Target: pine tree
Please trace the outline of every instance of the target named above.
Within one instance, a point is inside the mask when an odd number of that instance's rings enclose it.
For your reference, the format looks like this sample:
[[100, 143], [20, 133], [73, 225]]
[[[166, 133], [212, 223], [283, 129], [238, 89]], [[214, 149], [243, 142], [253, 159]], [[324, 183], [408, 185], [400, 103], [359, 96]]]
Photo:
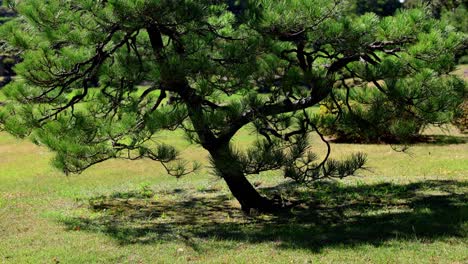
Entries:
[[[258, 193], [245, 176], [271, 170], [283, 170], [285, 176], [304, 183], [325, 178], [342, 178], [353, 174], [364, 165], [365, 155], [356, 154], [343, 161], [320, 159], [313, 153], [307, 135], [316, 132], [321, 134], [309, 109], [327, 98], [346, 90], [342, 81], [355, 75], [364, 83], [377, 83], [383, 99], [396, 103], [410, 115], [418, 98], [412, 91], [426, 82], [437, 84], [423, 89], [425, 93], [443, 91], [452, 94], [464, 88], [461, 81], [447, 74], [454, 68], [453, 51], [458, 48], [464, 36], [430, 17], [425, 10], [404, 11], [393, 17], [380, 18], [370, 13], [357, 18], [344, 15], [347, 2], [337, 0], [259, 0], [255, 1], [187, 0], [23, 0], [14, 6], [21, 16], [1, 27], [1, 34], [10, 46], [21, 51], [23, 61], [14, 68], [20, 77], [6, 87], [7, 105], [2, 108], [0, 119], [4, 129], [18, 136], [29, 137], [39, 144], [45, 145], [57, 153], [54, 164], [67, 173], [78, 173], [95, 164], [113, 158], [141, 159], [146, 158], [163, 163], [169, 174], [179, 177], [196, 170], [200, 165], [182, 161], [174, 147], [154, 140], [160, 130], [183, 130], [191, 141], [200, 145], [209, 152], [213, 166], [246, 212], [253, 208], [263, 211], [274, 210], [278, 205]], [[231, 146], [232, 137], [247, 124], [256, 129], [260, 139], [247, 152], [241, 152]], [[268, 95], [259, 93], [260, 84], [270, 86]], [[435, 110], [440, 106], [424, 101], [426, 108]], [[173, 98], [171, 105], [165, 102], [169, 92]]]

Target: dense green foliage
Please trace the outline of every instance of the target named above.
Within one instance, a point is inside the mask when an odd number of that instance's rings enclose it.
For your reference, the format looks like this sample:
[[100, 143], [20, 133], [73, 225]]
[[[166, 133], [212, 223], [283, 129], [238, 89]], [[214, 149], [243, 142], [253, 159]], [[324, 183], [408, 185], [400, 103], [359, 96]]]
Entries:
[[[458, 30], [467, 34], [468, 32], [468, 4], [460, 5], [452, 9], [446, 9], [442, 12], [441, 19], [448, 22]], [[465, 40], [465, 45], [464, 43], [465, 48], [457, 52], [456, 56], [460, 64], [468, 64], [468, 41]]]
[[432, 13], [435, 17], [440, 18], [444, 12], [448, 11], [451, 12], [460, 7], [467, 7], [467, 2], [464, 0], [405, 0], [404, 6], [407, 8], [411, 8], [418, 7], [422, 4], [423, 4], [429, 7]]
[[[244, 176], [281, 168], [286, 176], [302, 182], [331, 177], [341, 178], [352, 174], [364, 164], [363, 154], [357, 154], [344, 161], [321, 159], [312, 152], [307, 139], [310, 132], [318, 132], [314, 118], [307, 109], [330, 97], [339, 106], [339, 101], [349, 102], [345, 80], [351, 78], [359, 82], [361, 88], [375, 84], [374, 98], [359, 101], [353, 94], [356, 112], [380, 103], [388, 104], [389, 111], [397, 110], [403, 115], [415, 115], [424, 122], [437, 122], [446, 115], [445, 104], [455, 104], [451, 98], [463, 93], [464, 83], [448, 73], [454, 69], [454, 51], [460, 48], [465, 37], [448, 24], [432, 19], [428, 11], [420, 9], [402, 11], [391, 17], [382, 18], [370, 13], [358, 17], [346, 16], [348, 2], [322, 0], [266, 1], [227, 1], [113, 0], [108, 1], [26, 0], [12, 6], [21, 14], [17, 19], [4, 25], [0, 33], [11, 47], [21, 51], [23, 61], [14, 68], [21, 77], [4, 89], [9, 102], [1, 110], [0, 119], [4, 129], [18, 136], [32, 136], [35, 142], [46, 145], [57, 153], [55, 165], [67, 172], [80, 172], [92, 165], [113, 158], [139, 159], [146, 158], [161, 162], [172, 175], [181, 176], [199, 168], [199, 164], [190, 165], [180, 159], [175, 147], [157, 141], [158, 131], [182, 129], [190, 140], [208, 150], [218, 174], [224, 178], [244, 209], [263, 207], [263, 203], [249, 202], [261, 199]], [[232, 137], [243, 127], [251, 124], [260, 137], [248, 152], [237, 151], [230, 144]], [[395, 120], [394, 133], [403, 138], [408, 137], [408, 124]], [[260, 84], [270, 87], [267, 97], [258, 92]], [[175, 98], [171, 104], [165, 104], [168, 92]], [[377, 124], [360, 123], [364, 129]]]
[[[341, 100], [340, 107], [333, 103], [332, 97], [323, 103], [319, 123], [325, 134], [333, 137], [340, 141], [351, 142], [388, 142], [401, 143], [408, 140], [415, 140], [419, 138], [423, 130], [429, 125], [441, 125], [453, 122], [459, 125], [464, 114], [459, 106], [463, 101], [463, 84], [460, 82], [458, 91], [454, 93], [443, 89], [445, 85], [431, 79], [426, 73], [419, 76], [422, 87], [412, 86], [403, 89], [405, 81], [395, 80], [392, 89], [404, 97], [392, 96], [393, 100], [388, 100], [377, 90], [377, 86], [373, 84], [370, 88], [354, 76], [353, 81], [347, 80], [350, 91], [348, 96], [346, 91], [337, 94], [337, 98]], [[443, 22], [455, 27], [458, 31], [466, 33], [467, 29], [468, 16], [465, 4], [460, 1], [405, 1], [404, 5], [396, 1], [370, 1], [360, 0], [355, 2], [353, 12], [360, 14], [372, 12], [382, 16], [392, 15], [399, 8], [407, 8], [424, 7]], [[459, 62], [463, 63], [466, 59], [466, 40], [455, 52], [455, 56]], [[412, 105], [401, 106], [407, 95], [412, 94], [413, 98], [417, 98]], [[352, 112], [347, 106], [345, 98], [356, 108]], [[408, 107], [413, 108], [408, 115]]]
[[[373, 86], [359, 85], [350, 87], [335, 94], [335, 100], [339, 100], [339, 107], [334, 104], [331, 98], [322, 107], [322, 112], [318, 120], [319, 126], [323, 129], [325, 134], [333, 136], [339, 141], [354, 142], [375, 142], [402, 143], [417, 140], [428, 125], [440, 125], [449, 124], [456, 116], [461, 114], [458, 108], [463, 101], [464, 87], [464, 81], [453, 78], [434, 78], [430, 72], [422, 72], [409, 80], [389, 79], [385, 81], [386, 86], [385, 90], [378, 81]], [[392, 93], [392, 99], [388, 100], [383, 93]], [[410, 105], [403, 103], [411, 101]]]

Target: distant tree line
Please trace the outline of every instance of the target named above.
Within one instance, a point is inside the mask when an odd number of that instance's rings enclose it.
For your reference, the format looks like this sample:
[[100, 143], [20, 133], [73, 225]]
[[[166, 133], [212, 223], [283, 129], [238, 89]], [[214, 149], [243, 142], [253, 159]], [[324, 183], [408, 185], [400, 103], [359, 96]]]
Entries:
[[[7, 50], [5, 48], [3, 41], [2, 42], [3, 37], [0, 37], [0, 88], [2, 87], [11, 81], [11, 77], [15, 75], [13, 70], [13, 66], [18, 62], [19, 58]], [[12, 10], [8, 8], [4, 5], [2, 0], [0, 0], [0, 25], [1, 25], [9, 21], [16, 16], [16, 13]]]
[[389, 16], [395, 14], [396, 10], [402, 8], [403, 4], [398, 0], [355, 0], [351, 2], [350, 9], [351, 12], [360, 15], [370, 12], [374, 13], [380, 16]]

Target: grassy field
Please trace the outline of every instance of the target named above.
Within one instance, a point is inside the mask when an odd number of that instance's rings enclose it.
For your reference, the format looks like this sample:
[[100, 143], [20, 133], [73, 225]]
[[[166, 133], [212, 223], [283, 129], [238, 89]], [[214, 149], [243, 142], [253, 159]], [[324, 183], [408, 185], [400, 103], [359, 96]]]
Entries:
[[[52, 154], [45, 149], [24, 141], [17, 140], [6, 134], [0, 134], [0, 263], [296, 263], [468, 263], [468, 148], [467, 137], [460, 134], [444, 135], [441, 131], [432, 129], [427, 134], [437, 134], [433, 142], [415, 145], [406, 153], [397, 152], [387, 145], [359, 145], [341, 144], [333, 145], [333, 156], [340, 156], [359, 150], [369, 154], [368, 169], [358, 176], [338, 182], [322, 182], [309, 189], [298, 187], [283, 179], [279, 173], [264, 174], [250, 178], [264, 193], [308, 201], [288, 214], [274, 215], [243, 216], [223, 182], [205, 170], [178, 180], [164, 174], [160, 166], [152, 161], [110, 161], [92, 168], [80, 175], [64, 176], [49, 165]], [[181, 135], [161, 134], [160, 139], [179, 146], [186, 158], [198, 160], [206, 164], [206, 152], [181, 140]], [[243, 130], [234, 141], [240, 148], [246, 147], [253, 137], [248, 130]], [[325, 150], [317, 138], [311, 138], [319, 153]]]
[[[65, 176], [49, 165], [53, 154], [43, 148], [0, 132], [0, 263], [278, 263], [468, 263], [468, 137], [452, 129], [450, 136], [438, 128], [426, 131], [430, 141], [412, 146], [406, 153], [398, 152], [386, 145], [333, 144], [333, 156], [338, 157], [358, 151], [368, 153], [367, 170], [361, 171], [359, 175], [342, 181], [318, 183], [311, 188], [299, 187], [284, 179], [280, 173], [274, 172], [251, 177], [251, 181], [264, 193], [305, 202], [289, 213], [270, 215], [244, 216], [223, 181], [214, 176], [206, 169], [180, 179], [167, 176], [158, 164], [147, 160], [135, 161], [112, 160], [94, 167], [79, 175]], [[182, 140], [182, 135], [159, 134], [159, 139], [177, 146], [188, 160], [197, 160], [207, 165], [207, 152]], [[235, 144], [242, 149], [249, 145], [254, 137], [246, 128], [235, 138]], [[325, 151], [318, 138], [312, 138], [312, 144], [319, 154]], [[465, 73], [466, 65], [457, 70], [462, 77]]]

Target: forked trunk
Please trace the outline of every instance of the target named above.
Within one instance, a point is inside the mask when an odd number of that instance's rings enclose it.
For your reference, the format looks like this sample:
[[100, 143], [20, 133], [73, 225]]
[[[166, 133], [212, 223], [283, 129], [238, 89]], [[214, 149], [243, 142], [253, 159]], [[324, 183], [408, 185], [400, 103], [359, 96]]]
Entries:
[[250, 214], [252, 209], [262, 212], [269, 212], [273, 211], [277, 208], [272, 201], [260, 195], [247, 179], [242, 171], [240, 164], [239, 164], [227, 146], [210, 151], [211, 157], [215, 167], [220, 176], [224, 179], [233, 195], [239, 202], [243, 211]]

